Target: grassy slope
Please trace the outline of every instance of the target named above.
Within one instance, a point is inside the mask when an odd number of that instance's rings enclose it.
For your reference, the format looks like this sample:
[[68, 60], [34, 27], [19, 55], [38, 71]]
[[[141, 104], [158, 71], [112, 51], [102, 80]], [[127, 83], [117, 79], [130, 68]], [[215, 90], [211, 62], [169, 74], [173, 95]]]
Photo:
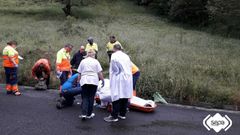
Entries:
[[[120, 1], [109, 3], [105, 1], [88, 6], [74, 8], [74, 13], [77, 19], [69, 17], [65, 18], [61, 10], [61, 5], [54, 3], [34, 3], [29, 0], [24, 3], [14, 0], [8, 1], [0, 0], [0, 37], [1, 51], [7, 41], [14, 39], [20, 43], [19, 52], [25, 59], [20, 66], [20, 84], [32, 85], [33, 81], [29, 75], [31, 71], [30, 69], [34, 62], [46, 52], [50, 52], [52, 62], [54, 65], [55, 56], [56, 52], [66, 43], [73, 43], [77, 51], [80, 44], [85, 44], [88, 36], [93, 36], [100, 47], [99, 59], [107, 74], [108, 67], [107, 56], [105, 52], [105, 45], [108, 40], [108, 36], [112, 34], [116, 35], [132, 59], [140, 68], [142, 72], [138, 87], [139, 90], [143, 96], [150, 96], [157, 90], [166, 97], [174, 98], [181, 101], [186, 100], [192, 103], [200, 101], [205, 101], [219, 104], [232, 102], [234, 95], [239, 91], [240, 69], [239, 53], [240, 49], [240, 40], [224, 38], [193, 30], [188, 30], [169, 24], [161, 18], [157, 17], [146, 12], [144, 8], [135, 6], [132, 2]], [[55, 77], [52, 77], [53, 87], [57, 85]], [[2, 67], [1, 69], [1, 77], [4, 73]]]

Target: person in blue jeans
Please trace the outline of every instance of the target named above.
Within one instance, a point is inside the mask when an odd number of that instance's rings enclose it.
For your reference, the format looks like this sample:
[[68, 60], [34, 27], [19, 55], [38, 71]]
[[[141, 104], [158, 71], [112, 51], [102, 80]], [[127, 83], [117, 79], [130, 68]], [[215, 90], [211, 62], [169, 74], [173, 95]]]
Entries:
[[66, 81], [62, 86], [61, 93], [62, 97], [58, 100], [57, 105], [56, 104], [57, 109], [61, 109], [65, 107], [68, 107], [73, 105], [75, 99], [74, 96], [81, 94], [82, 89], [81, 89], [80, 85], [76, 86], [75, 86], [74, 82], [75, 83], [78, 78], [78, 74], [79, 73], [75, 74]]

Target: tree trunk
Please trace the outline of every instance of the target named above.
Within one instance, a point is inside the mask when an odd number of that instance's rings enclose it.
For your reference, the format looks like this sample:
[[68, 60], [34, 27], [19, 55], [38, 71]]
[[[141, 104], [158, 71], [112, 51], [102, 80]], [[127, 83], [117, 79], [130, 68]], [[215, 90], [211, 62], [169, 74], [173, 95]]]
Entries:
[[70, 15], [71, 16], [72, 15], [71, 10], [71, 5], [72, 7], [71, 0], [66, 0], [66, 5], [63, 9], [64, 12], [66, 16]]

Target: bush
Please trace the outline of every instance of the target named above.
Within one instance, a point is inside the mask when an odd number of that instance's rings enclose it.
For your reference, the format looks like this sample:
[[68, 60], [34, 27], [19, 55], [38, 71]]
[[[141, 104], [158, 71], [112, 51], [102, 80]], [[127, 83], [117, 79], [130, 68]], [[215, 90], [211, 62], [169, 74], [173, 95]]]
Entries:
[[159, 14], [164, 15], [168, 15], [169, 13], [170, 7], [171, 9], [170, 0], [157, 0], [158, 4], [159, 12]]
[[206, 8], [207, 0], [172, 0], [170, 3], [171, 7], [169, 13], [169, 18], [173, 21], [185, 23], [188, 23], [192, 25], [201, 25], [207, 23], [208, 19], [208, 13]]
[[233, 36], [239, 38], [240, 38], [240, 15], [240, 9], [239, 11], [240, 5], [239, 0], [227, 0], [229, 1], [221, 0], [208, 0], [208, 6], [207, 4], [209, 14], [210, 16], [210, 22], [212, 27], [213, 33], [223, 33], [224, 30], [225, 35], [223, 36]]

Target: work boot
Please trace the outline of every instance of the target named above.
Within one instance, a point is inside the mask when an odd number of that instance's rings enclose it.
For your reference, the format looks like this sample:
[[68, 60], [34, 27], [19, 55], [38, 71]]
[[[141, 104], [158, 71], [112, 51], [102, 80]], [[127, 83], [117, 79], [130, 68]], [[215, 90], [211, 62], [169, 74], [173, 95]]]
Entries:
[[12, 93], [16, 96], [20, 96], [22, 94], [18, 91], [16, 91]]
[[14, 93], [11, 91], [7, 91], [6, 94], [9, 95]]
[[58, 109], [62, 109], [64, 107], [61, 102], [57, 102], [56, 107]]
[[57, 109], [61, 109], [65, 107], [65, 105], [63, 103], [65, 99], [61, 98], [57, 100], [56, 107]]

